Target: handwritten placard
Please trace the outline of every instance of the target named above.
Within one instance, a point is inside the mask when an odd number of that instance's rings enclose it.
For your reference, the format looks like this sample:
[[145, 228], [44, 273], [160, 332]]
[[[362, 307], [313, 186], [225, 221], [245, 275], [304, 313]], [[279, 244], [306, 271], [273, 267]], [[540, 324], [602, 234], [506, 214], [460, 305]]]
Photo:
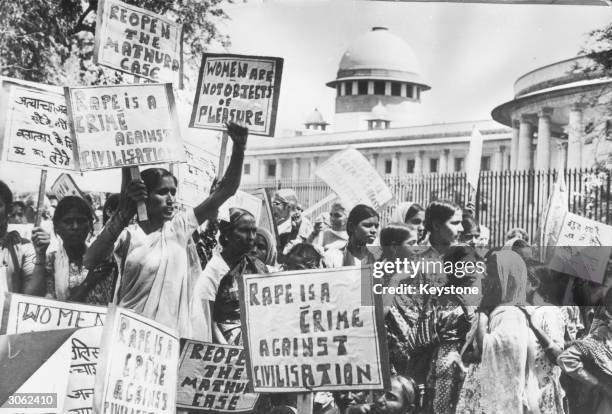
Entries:
[[316, 170], [315, 174], [329, 185], [338, 195], [347, 206], [354, 206], [358, 204], [364, 204], [372, 206], [374, 209], [379, 210], [387, 203], [393, 199], [393, 195], [382, 178], [363, 155], [357, 149], [349, 148], [335, 154], [326, 161]]
[[40, 331], [99, 326], [103, 326], [107, 309], [103, 307], [61, 301], [11, 293], [5, 295], [0, 333], [5, 334], [11, 334]]
[[282, 272], [265, 275], [245, 275], [240, 286], [242, 325], [248, 357], [249, 376], [252, 381], [255, 392], [292, 392], [383, 389], [390, 378], [380, 296], [375, 296], [372, 301], [377, 306], [362, 306], [362, 279], [360, 266], [334, 269]]
[[185, 155], [177, 120], [175, 103], [171, 84], [139, 84], [80, 88], [65, 88], [73, 134], [79, 144], [80, 167], [82, 171], [107, 169], [131, 166], [185, 161]]
[[552, 269], [598, 283], [602, 283], [612, 250], [612, 227], [569, 212], [565, 215], [550, 264]]
[[[98, 373], [96, 377], [94, 397], [94, 413], [125, 412], [143, 412], [155, 414], [175, 414], [176, 389], [179, 351], [179, 342], [175, 331], [135, 313], [112, 305], [109, 310], [103, 333], [102, 351], [98, 364]], [[134, 391], [140, 388], [141, 392], [140, 399], [134, 395]]]
[[95, 377], [96, 376], [98, 360], [100, 352], [100, 345], [103, 327], [99, 326], [90, 328], [77, 329], [70, 339], [70, 362], [67, 393], [66, 391], [64, 406], [64, 414], [89, 414], [92, 412]]
[[245, 413], [254, 411], [258, 398], [258, 394], [246, 392], [249, 381], [246, 368], [246, 356], [243, 347], [213, 344], [186, 339], [180, 359], [177, 394], [177, 407], [195, 410], [197, 409], [209, 413]]
[[159, 82], [177, 82], [180, 71], [180, 48], [182, 25], [175, 23], [163, 16], [156, 14], [144, 9], [115, 0], [100, 0], [98, 4], [96, 34], [95, 38], [94, 61], [99, 64], [127, 73]]
[[249, 128], [249, 133], [257, 135], [270, 136], [274, 135], [283, 63], [283, 58], [208, 53], [203, 55], [191, 120], [190, 127], [226, 131], [225, 123], [231, 121], [239, 123]]
[[40, 88], [9, 83], [5, 81], [5, 85], [10, 85], [3, 141], [3, 158], [9, 161], [33, 165], [40, 167], [68, 170], [74, 170], [78, 169], [77, 147], [70, 133], [67, 115], [66, 99], [62, 94]]
[[75, 196], [83, 198], [83, 194], [78, 187], [70, 175], [65, 173], [61, 173], [56, 180], [50, 188], [50, 192], [59, 200], [60, 200], [67, 196]]
[[184, 144], [187, 163], [178, 164], [178, 182], [179, 180], [177, 200], [181, 203], [191, 207], [195, 207], [201, 203], [208, 197], [213, 180], [216, 176], [217, 166], [217, 157], [207, 151], [193, 145], [186, 143]]

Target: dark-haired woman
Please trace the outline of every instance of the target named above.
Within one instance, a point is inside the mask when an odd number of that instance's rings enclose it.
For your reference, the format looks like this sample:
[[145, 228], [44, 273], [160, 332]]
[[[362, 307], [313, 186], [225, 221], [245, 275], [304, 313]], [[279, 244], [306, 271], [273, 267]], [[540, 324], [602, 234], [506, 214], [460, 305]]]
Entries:
[[[268, 273], [265, 264], [255, 257], [249, 255], [253, 248], [256, 235], [255, 219], [252, 214], [244, 210], [236, 208], [230, 208], [230, 222], [220, 221], [219, 225], [220, 235], [219, 241], [222, 247], [222, 252], [214, 254], [199, 278], [195, 286], [195, 294], [193, 303], [194, 309], [192, 313], [197, 318], [193, 333], [201, 340], [213, 340], [218, 343], [241, 344], [242, 340], [240, 320], [240, 311], [237, 281], [237, 277], [246, 273]], [[212, 317], [212, 324], [207, 327], [208, 314]]]
[[397, 206], [394, 214], [391, 220], [396, 223], [404, 223], [409, 226], [410, 229], [417, 232], [418, 241], [421, 241], [424, 236], [425, 226], [424, 228], [425, 210], [420, 204], [411, 201], [401, 203]]
[[[206, 219], [214, 218], [220, 206], [235, 193], [239, 186], [248, 130], [234, 123], [228, 125], [228, 133], [233, 142], [232, 155], [225, 176], [211, 195], [194, 208], [175, 214], [177, 185], [177, 179], [165, 169], [151, 168], [141, 172], [141, 180], [130, 181], [129, 185], [123, 186], [120, 206], [117, 212], [108, 222], [89, 250], [86, 262], [87, 267], [94, 266], [104, 259], [118, 241], [114, 250], [120, 273], [118, 293], [116, 297], [118, 304], [177, 330], [181, 336], [191, 337], [191, 324], [190, 305], [195, 282], [201, 272], [198, 255], [191, 237], [193, 233]], [[126, 228], [130, 220], [136, 214], [136, 204], [140, 201], [145, 201], [148, 220]], [[124, 168], [124, 183], [129, 181], [128, 170]]]
[[[86, 240], [93, 230], [93, 213], [89, 205], [84, 199], [74, 196], [66, 196], [58, 204], [53, 215], [53, 225], [58, 238], [56, 250], [48, 253], [46, 259], [46, 272], [47, 296], [64, 301], [73, 300], [76, 291], [83, 288], [89, 272], [83, 265], [83, 258], [87, 250]], [[111, 272], [106, 272], [103, 278], [92, 275], [87, 283], [93, 279], [96, 281], [90, 285], [80, 301], [90, 304], [106, 306], [112, 300], [112, 290], [113, 278]], [[34, 229], [34, 243], [39, 255], [46, 253], [50, 238], [44, 236], [40, 229]], [[99, 272], [103, 271], [101, 267], [93, 270]]]
[[334, 268], [346, 266], [357, 266], [372, 263], [376, 260], [372, 253], [368, 250], [366, 246], [373, 243], [376, 239], [379, 226], [379, 215], [374, 209], [366, 205], [360, 204], [352, 209], [348, 216], [347, 223], [347, 233], [349, 237], [348, 241], [345, 247], [341, 249], [331, 249], [326, 252], [324, 256], [324, 265], [329, 268]]
[[0, 269], [4, 269], [0, 275], [6, 279], [0, 282], [0, 286], [5, 287], [10, 292], [41, 296], [45, 295], [45, 259], [44, 254], [38, 257], [32, 244], [27, 239], [22, 239], [18, 232], [7, 232], [10, 211], [13, 203], [13, 196], [11, 191], [5, 183], [0, 180]]

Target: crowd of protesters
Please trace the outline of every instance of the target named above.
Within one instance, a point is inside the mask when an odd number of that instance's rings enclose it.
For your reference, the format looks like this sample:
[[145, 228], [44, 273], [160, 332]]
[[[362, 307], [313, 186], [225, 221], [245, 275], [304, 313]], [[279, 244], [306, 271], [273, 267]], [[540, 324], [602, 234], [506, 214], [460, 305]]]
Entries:
[[[239, 187], [248, 130], [231, 123], [227, 131], [233, 142], [231, 158], [223, 179], [214, 185], [209, 196], [196, 207], [177, 212], [177, 178], [162, 168], [143, 169], [140, 180], [132, 180], [126, 168], [120, 192], [109, 197], [103, 208], [102, 228], [94, 233], [95, 218], [89, 201], [73, 196], [64, 197], [54, 207], [51, 230], [46, 226], [35, 227], [29, 240], [7, 230], [9, 221], [20, 224], [28, 211], [26, 204], [15, 201], [9, 187], [0, 181], [0, 244], [8, 291], [97, 305], [115, 303], [178, 330], [180, 336], [213, 343], [242, 345], [237, 277], [243, 274], [356, 266], [403, 259], [486, 264], [485, 271], [462, 275], [421, 271], [409, 278], [391, 271], [382, 278], [384, 285], [428, 283], [433, 286], [468, 286], [480, 288], [477, 298], [460, 295], [397, 295], [383, 297], [386, 330], [392, 376], [390, 390], [370, 392], [316, 393], [314, 400], [315, 413], [336, 413], [534, 413], [549, 414], [612, 413], [612, 292], [605, 283], [597, 287], [554, 272], [538, 261], [526, 231], [512, 228], [503, 247], [489, 246], [488, 229], [479, 224], [472, 210], [447, 201], [432, 201], [425, 207], [413, 202], [398, 203], [389, 223], [382, 222], [378, 212], [365, 204], [348, 209], [340, 202], [333, 203], [329, 212], [308, 220], [293, 189], [281, 189], [272, 194], [271, 206], [279, 237], [256, 225], [255, 217], [245, 210], [230, 208], [229, 221], [216, 219], [219, 208]], [[272, 398], [266, 412], [296, 413], [295, 397]], [[148, 221], [135, 222], [137, 203], [145, 203]]]

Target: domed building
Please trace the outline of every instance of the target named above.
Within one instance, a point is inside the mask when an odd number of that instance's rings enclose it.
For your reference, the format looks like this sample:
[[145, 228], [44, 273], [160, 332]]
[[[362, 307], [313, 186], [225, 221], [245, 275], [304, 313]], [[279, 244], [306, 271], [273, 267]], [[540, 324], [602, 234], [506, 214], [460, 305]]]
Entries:
[[421, 92], [431, 89], [422, 78], [419, 62], [413, 51], [404, 40], [393, 34], [385, 27], [374, 27], [371, 31], [362, 35], [346, 50], [341, 59], [336, 78], [326, 84], [336, 89], [334, 131], [360, 130], [367, 128], [369, 116], [375, 106], [380, 103], [388, 107], [387, 111], [396, 123], [404, 125], [410, 118], [410, 108], [420, 104]]
[[271, 180], [314, 178], [314, 173], [318, 166], [333, 154], [349, 146], [357, 149], [368, 158], [380, 174], [394, 176], [433, 173], [447, 173], [464, 171], [471, 133], [475, 125], [480, 130], [484, 140], [481, 166], [483, 171], [509, 169], [511, 129], [491, 120], [418, 125], [414, 122], [421, 107], [421, 95], [432, 87], [426, 81], [415, 54], [406, 42], [385, 27], [375, 27], [356, 39], [341, 56], [336, 77], [326, 85], [336, 89], [334, 121], [328, 124], [321, 113], [316, 109], [306, 117], [303, 129], [273, 140], [252, 140], [246, 154], [243, 183], [247, 185], [269, 185]]

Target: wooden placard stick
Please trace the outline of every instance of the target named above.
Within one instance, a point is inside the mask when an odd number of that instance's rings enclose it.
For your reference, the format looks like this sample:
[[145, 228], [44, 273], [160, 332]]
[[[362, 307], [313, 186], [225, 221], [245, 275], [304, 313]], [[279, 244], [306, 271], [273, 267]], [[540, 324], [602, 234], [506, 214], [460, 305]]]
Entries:
[[225, 160], [226, 156], [228, 139], [228, 135], [227, 131], [224, 131], [222, 135], [222, 139], [221, 144], [219, 161], [218, 165], [217, 178], [220, 181], [223, 176], [223, 175], [225, 167]]
[[[137, 205], [138, 220], [141, 222], [148, 221], [148, 217], [145, 202], [140, 200]], [[130, 177], [132, 181], [139, 180], [141, 179], [139, 169], [136, 165], [130, 168]]]
[[41, 171], [38, 196], [37, 209], [35, 221], [35, 227], [39, 227], [41, 222], [44, 205], [45, 191], [47, 175], [47, 169], [42, 169]]
[[297, 410], [298, 414], [313, 414], [313, 392], [307, 392], [303, 393], [297, 393]]

